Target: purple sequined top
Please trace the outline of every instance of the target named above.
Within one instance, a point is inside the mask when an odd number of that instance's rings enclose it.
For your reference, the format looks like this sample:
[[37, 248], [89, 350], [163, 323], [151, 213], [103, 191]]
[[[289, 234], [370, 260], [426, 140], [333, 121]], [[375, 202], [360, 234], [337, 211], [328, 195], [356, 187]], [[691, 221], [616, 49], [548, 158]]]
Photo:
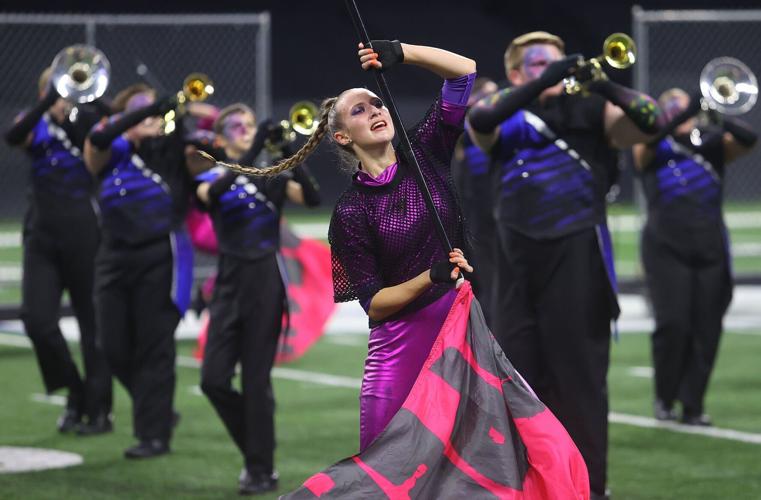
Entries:
[[[381, 288], [398, 285], [415, 277], [437, 262], [449, 258], [438, 239], [432, 218], [408, 165], [401, 158], [399, 163], [392, 164], [376, 179], [361, 171], [355, 174], [352, 184], [338, 200], [331, 219], [329, 234], [331, 247], [335, 302], [341, 302], [359, 299], [366, 311], [372, 298]], [[462, 133], [467, 100], [475, 74], [445, 81], [441, 96], [433, 103], [426, 116], [409, 134], [412, 147], [446, 231], [454, 247], [462, 248], [464, 244], [462, 221], [450, 174], [450, 162], [457, 139]], [[451, 285], [443, 284], [433, 286], [400, 311], [385, 320], [391, 320], [430, 304], [451, 289]]]

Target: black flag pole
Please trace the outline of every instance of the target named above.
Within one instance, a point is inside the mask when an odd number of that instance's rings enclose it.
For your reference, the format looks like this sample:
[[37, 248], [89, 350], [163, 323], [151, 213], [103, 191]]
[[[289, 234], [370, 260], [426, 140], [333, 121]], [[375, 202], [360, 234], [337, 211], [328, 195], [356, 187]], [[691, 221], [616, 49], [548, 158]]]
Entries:
[[[443, 246], [447, 255], [452, 251], [452, 245], [447, 235], [440, 217], [436, 209], [429, 189], [426, 183], [419, 165], [413, 151], [405, 129], [384, 76], [380, 70], [374, 69], [374, 75], [382, 97], [388, 109], [400, 140], [401, 154], [412, 167], [412, 172], [422, 193], [426, 206], [432, 215], [440, 242]], [[370, 39], [359, 12], [355, 0], [344, 0], [359, 38], [366, 47], [371, 47]]]

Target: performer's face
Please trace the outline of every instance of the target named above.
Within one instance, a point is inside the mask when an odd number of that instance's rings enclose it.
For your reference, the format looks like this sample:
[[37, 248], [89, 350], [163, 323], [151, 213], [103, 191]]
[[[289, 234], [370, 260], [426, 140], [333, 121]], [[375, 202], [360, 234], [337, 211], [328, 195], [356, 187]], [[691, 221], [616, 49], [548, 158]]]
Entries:
[[[668, 121], [670, 121], [687, 108], [691, 99], [689, 97], [686, 93], [680, 92], [671, 96], [668, 100], [663, 103], [662, 110], [666, 115]], [[675, 129], [675, 133], [679, 135], [685, 134], [689, 134], [695, 126], [695, 118], [690, 118], [681, 124]]]
[[243, 154], [251, 148], [257, 129], [254, 116], [248, 112], [238, 112], [230, 115], [225, 118], [222, 127], [222, 134], [227, 147], [231, 148]]
[[352, 143], [361, 149], [389, 143], [394, 138], [395, 130], [388, 110], [378, 96], [366, 89], [357, 88], [345, 92], [337, 104], [340, 121], [344, 129], [335, 133], [335, 140], [341, 144], [346, 145]]
[[546, 68], [552, 63], [562, 58], [562, 54], [559, 48], [551, 44], [533, 44], [526, 46], [523, 50], [523, 55], [521, 65], [516, 69], [511, 70], [508, 76], [513, 84], [520, 85], [535, 80], [540, 77]]
[[[150, 116], [137, 125], [133, 127], [128, 131], [128, 135], [134, 138], [139, 138], [159, 135], [161, 132], [161, 121], [160, 117], [154, 116]], [[153, 91], [145, 91], [133, 95], [127, 102], [125, 108], [125, 113], [129, 113], [136, 110], [152, 104], [156, 100]]]

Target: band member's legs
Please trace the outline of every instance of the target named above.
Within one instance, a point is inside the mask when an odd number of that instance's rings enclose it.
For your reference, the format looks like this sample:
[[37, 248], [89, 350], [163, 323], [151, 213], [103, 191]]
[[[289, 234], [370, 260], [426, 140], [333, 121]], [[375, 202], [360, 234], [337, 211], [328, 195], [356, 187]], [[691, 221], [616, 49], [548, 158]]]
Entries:
[[235, 367], [242, 355], [241, 322], [238, 316], [235, 275], [235, 268], [222, 255], [220, 262], [212, 300], [209, 306], [210, 319], [208, 338], [205, 348], [201, 376], [201, 388], [214, 407], [235, 443], [243, 454], [245, 454], [245, 414], [242, 394], [233, 387], [232, 382], [235, 372]]
[[82, 382], [66, 342], [59, 327], [60, 304], [63, 291], [63, 284], [60, 265], [54, 241], [45, 235], [32, 230], [25, 235], [24, 242], [21, 316], [26, 331], [34, 347], [46, 390], [49, 393], [64, 387], [70, 388], [71, 405], [76, 406], [75, 410], [82, 412]]
[[542, 340], [537, 331], [536, 311], [531, 298], [530, 264], [520, 247], [527, 239], [507, 229], [499, 237], [497, 266], [499, 273], [493, 316], [494, 334], [500, 345], [513, 365], [540, 397], [548, 386], [547, 372], [544, 367], [544, 361], [541, 357], [542, 347]]
[[679, 389], [678, 399], [682, 402], [685, 416], [697, 416], [703, 413], [704, 398], [719, 347], [723, 318], [727, 308], [726, 299], [728, 274], [726, 259], [721, 259], [713, 264], [699, 269], [695, 274], [693, 294], [695, 306], [693, 312], [692, 333], [689, 344], [688, 357]]
[[246, 466], [250, 473], [263, 472], [268, 474], [273, 471], [273, 458], [275, 446], [275, 431], [274, 420], [275, 402], [271, 384], [271, 372], [275, 359], [279, 335], [281, 330], [285, 289], [282, 281], [275, 256], [273, 255], [256, 261], [257, 265], [244, 277], [246, 281], [242, 284], [243, 296], [251, 298], [251, 309], [242, 308], [242, 314], [244, 333], [242, 341], [241, 374], [241, 385], [244, 399], [245, 415], [245, 456]]
[[607, 373], [609, 364], [611, 304], [610, 298], [611, 290], [594, 230], [587, 230], [564, 238], [555, 244], [554, 255], [543, 259], [545, 267], [549, 272], [544, 290], [538, 295], [536, 300], [538, 329], [541, 340], [543, 365], [550, 375], [550, 388], [541, 397], [565, 427], [587, 463], [592, 491], [601, 495], [605, 492], [607, 479], [608, 411]]
[[132, 370], [133, 390], [133, 411], [136, 435], [140, 440], [159, 439], [167, 443], [170, 438], [173, 418], [173, 401], [176, 378], [175, 368], [176, 352], [174, 333], [180, 319], [180, 314], [171, 297], [173, 274], [173, 262], [169, 238], [141, 248], [135, 255], [138, 276], [131, 295], [132, 306], [130, 311], [135, 327], [135, 344]]
[[694, 271], [679, 254], [659, 240], [646, 227], [642, 240], [642, 258], [655, 319], [656, 326], [652, 336], [652, 354], [654, 370], [655, 396], [667, 409], [671, 408], [677, 397], [680, 383], [683, 378], [689, 350], [692, 323], [691, 319], [695, 306], [693, 299]]
[[62, 249], [63, 277], [80, 330], [80, 347], [82, 352], [85, 370], [84, 388], [85, 392], [85, 412], [91, 419], [101, 414], [110, 414], [112, 403], [112, 388], [110, 371], [100, 341], [97, 336], [94, 301], [94, 262], [98, 244], [98, 229], [93, 216], [92, 225], [78, 228], [72, 238], [67, 241]]
[[130, 285], [128, 278], [129, 271], [125, 262], [105, 258], [105, 251], [101, 247], [96, 263], [94, 283], [95, 293], [94, 297], [96, 324], [96, 330], [100, 336], [99, 340], [109, 368], [112, 373], [132, 396], [133, 384], [131, 369], [135, 346], [134, 339], [134, 325], [132, 316], [130, 315], [131, 301], [129, 289]]

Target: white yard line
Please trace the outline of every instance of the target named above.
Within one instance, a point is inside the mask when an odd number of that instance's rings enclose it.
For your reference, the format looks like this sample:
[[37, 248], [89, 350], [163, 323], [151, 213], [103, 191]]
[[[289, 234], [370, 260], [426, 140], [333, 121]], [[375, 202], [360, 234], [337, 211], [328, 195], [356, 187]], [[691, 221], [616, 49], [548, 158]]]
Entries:
[[0, 345], [19, 347], [31, 347], [32, 345], [28, 338], [25, 336], [16, 334], [0, 333]]
[[652, 367], [648, 366], [635, 366], [627, 369], [627, 373], [631, 376], [641, 378], [652, 378], [654, 371]]
[[665, 422], [646, 417], [619, 413], [612, 411], [609, 415], [609, 422], [645, 428], [651, 428], [665, 430], [673, 432], [698, 435], [753, 444], [761, 444], [761, 434], [739, 431], [731, 429], [725, 429], [714, 427], [706, 427], [686, 425], [672, 422]]
[[57, 395], [49, 395], [37, 393], [30, 394], [30, 399], [35, 402], [40, 403], [64, 407], [67, 402], [67, 398], [63, 396]]
[[[664, 422], [642, 416], [611, 412], [609, 416], [609, 422], [645, 428], [651, 428], [686, 434], [690, 434], [754, 444], [761, 444], [761, 434], [711, 427], [692, 426], [669, 422]], [[271, 375], [276, 378], [341, 388], [360, 389], [362, 379], [290, 368], [275, 367]], [[61, 406], [65, 405], [65, 398], [61, 396], [49, 396], [41, 394], [32, 394], [31, 399], [36, 402]], [[23, 343], [18, 340], [26, 340], [15, 335], [5, 334], [0, 334], [0, 345], [29, 346], [29, 342]], [[195, 358], [186, 356], [177, 356], [177, 365], [182, 367], [199, 368], [201, 364]], [[645, 370], [650, 367], [635, 367], [631, 370], [641, 372], [640, 376], [645, 376]], [[196, 385], [190, 388], [192, 394], [200, 395], [201, 391]]]
[[[343, 376], [333, 375], [317, 372], [281, 367], [274, 367], [271, 375], [275, 378], [303, 382], [334, 387], [339, 387], [355, 389], [359, 389], [361, 385], [361, 379]], [[199, 361], [194, 358], [186, 356], [177, 356], [177, 366], [196, 368], [200, 367]]]

